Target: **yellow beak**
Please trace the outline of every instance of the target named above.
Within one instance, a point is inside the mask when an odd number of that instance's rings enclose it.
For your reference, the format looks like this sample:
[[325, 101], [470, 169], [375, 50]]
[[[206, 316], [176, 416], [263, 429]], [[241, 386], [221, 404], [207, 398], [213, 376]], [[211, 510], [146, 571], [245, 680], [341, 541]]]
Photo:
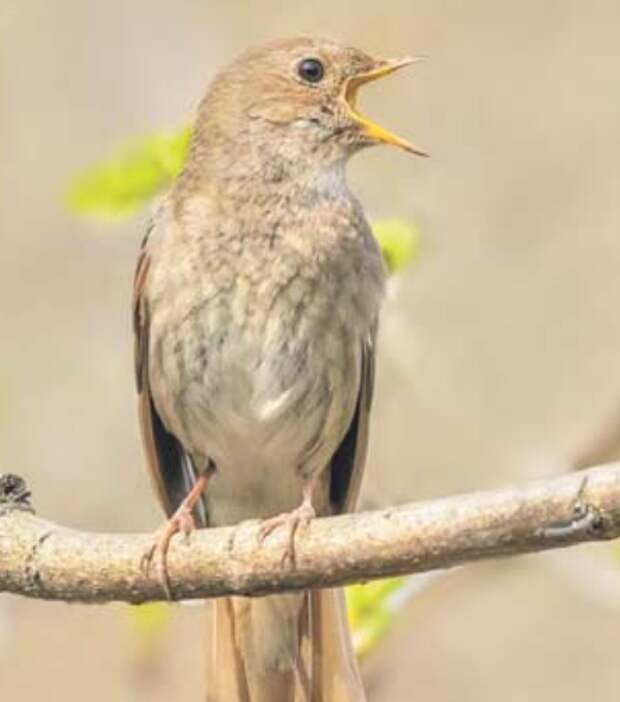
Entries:
[[393, 145], [420, 156], [428, 156], [428, 154], [411, 143], [399, 137], [359, 114], [356, 109], [357, 91], [362, 85], [374, 81], [390, 74], [401, 68], [422, 61], [425, 57], [408, 57], [402, 59], [382, 61], [378, 67], [365, 73], [355, 75], [348, 79], [344, 85], [343, 96], [351, 117], [360, 127], [364, 135], [377, 142]]

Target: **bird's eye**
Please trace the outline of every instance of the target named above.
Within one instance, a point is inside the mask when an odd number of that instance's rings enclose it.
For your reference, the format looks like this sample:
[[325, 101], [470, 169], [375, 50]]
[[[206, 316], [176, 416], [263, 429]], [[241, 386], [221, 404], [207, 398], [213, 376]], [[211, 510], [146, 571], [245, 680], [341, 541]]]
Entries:
[[324, 75], [324, 66], [318, 59], [312, 58], [305, 58], [298, 63], [297, 71], [300, 78], [309, 83], [317, 83], [321, 81]]

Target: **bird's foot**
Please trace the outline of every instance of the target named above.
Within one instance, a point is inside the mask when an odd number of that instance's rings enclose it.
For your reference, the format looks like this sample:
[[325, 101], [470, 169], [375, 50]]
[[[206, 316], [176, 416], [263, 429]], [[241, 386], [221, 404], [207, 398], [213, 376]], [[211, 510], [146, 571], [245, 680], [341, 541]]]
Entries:
[[312, 519], [316, 518], [316, 513], [309, 500], [304, 500], [301, 505], [290, 512], [283, 513], [267, 519], [262, 522], [259, 528], [258, 539], [261, 544], [273, 531], [282, 526], [288, 530], [288, 541], [281, 560], [283, 567], [288, 561], [293, 568], [296, 562], [295, 545], [295, 537], [297, 532], [300, 527], [306, 528]]
[[195, 529], [195, 523], [192, 512], [196, 504], [203, 494], [215, 469], [211, 468], [199, 476], [190, 490], [177, 509], [160, 530], [155, 533], [153, 542], [145, 551], [140, 561], [140, 568], [147, 576], [153, 562], [156, 561], [158, 578], [168, 600], [173, 600], [167, 566], [167, 556], [171, 541], [175, 534], [182, 533], [188, 538], [190, 533]]
[[167, 557], [171, 541], [175, 534], [182, 533], [187, 537], [195, 528], [195, 522], [190, 508], [182, 505], [154, 535], [153, 541], [145, 551], [140, 562], [140, 567], [143, 572], [148, 575], [154, 562], [155, 562], [158, 579], [161, 584], [167, 599], [173, 600], [167, 565]]

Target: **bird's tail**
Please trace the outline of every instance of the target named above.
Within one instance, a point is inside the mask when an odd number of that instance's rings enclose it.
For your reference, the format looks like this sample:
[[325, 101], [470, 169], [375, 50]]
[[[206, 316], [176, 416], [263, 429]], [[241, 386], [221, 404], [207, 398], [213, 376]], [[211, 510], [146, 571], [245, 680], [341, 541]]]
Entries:
[[210, 643], [207, 702], [365, 702], [365, 697], [351, 643], [342, 590], [320, 590], [302, 593], [275, 595], [259, 598], [225, 598], [215, 601]]

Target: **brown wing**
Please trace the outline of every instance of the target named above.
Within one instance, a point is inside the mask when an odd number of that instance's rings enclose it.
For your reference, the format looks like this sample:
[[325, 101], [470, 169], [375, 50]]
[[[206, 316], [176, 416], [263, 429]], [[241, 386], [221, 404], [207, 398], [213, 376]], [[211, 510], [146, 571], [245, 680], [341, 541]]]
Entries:
[[[148, 469], [161, 504], [168, 515], [172, 514], [186, 495], [195, 481], [195, 473], [191, 459], [176, 436], [168, 431], [154, 404], [150, 388], [148, 363], [149, 355], [149, 304], [145, 290], [150, 266], [148, 243], [151, 225], [142, 243], [134, 280], [133, 307], [134, 344], [136, 381], [139, 398], [139, 420]], [[200, 504], [194, 516], [201, 525], [206, 524], [206, 515], [204, 505]]]
[[345, 436], [332, 458], [330, 466], [330, 498], [334, 512], [338, 513], [354, 510], [359, 492], [367, 453], [370, 412], [374, 385], [375, 339], [375, 330], [373, 330], [368, 339], [363, 343], [359, 393], [353, 418]]

